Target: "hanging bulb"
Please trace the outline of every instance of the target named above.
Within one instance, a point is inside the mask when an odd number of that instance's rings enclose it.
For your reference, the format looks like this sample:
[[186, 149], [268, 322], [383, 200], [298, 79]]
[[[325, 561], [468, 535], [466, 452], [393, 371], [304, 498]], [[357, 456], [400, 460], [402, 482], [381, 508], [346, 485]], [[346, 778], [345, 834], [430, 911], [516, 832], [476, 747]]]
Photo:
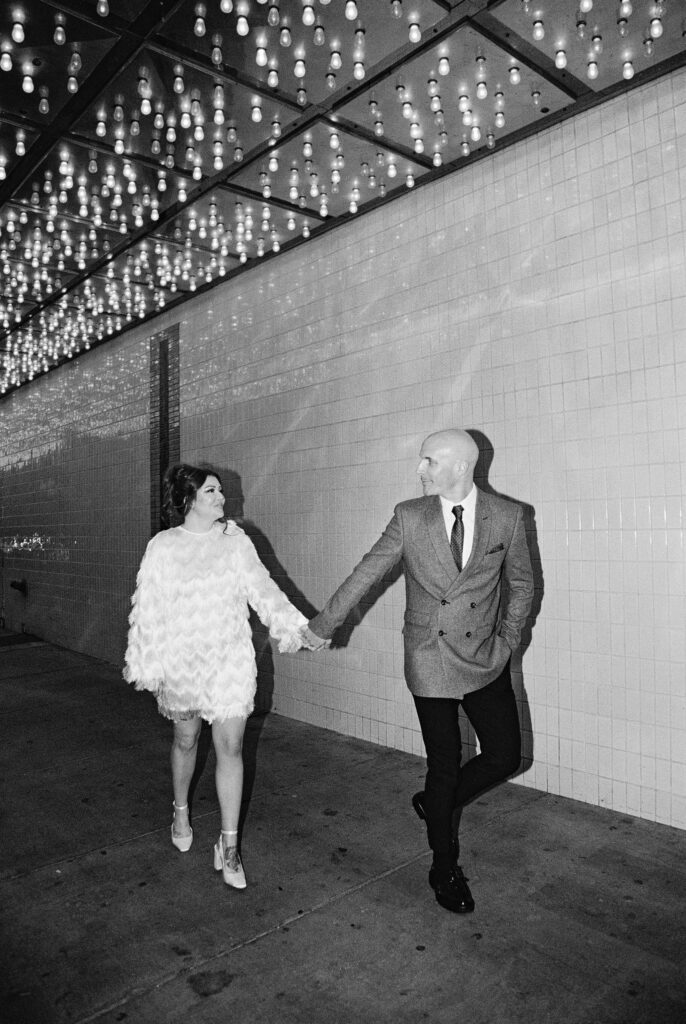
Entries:
[[267, 84], [273, 88], [277, 88], [279, 83], [278, 72], [272, 68], [269, 72], [267, 78]]
[[24, 28], [22, 23], [18, 21], [13, 23], [11, 35], [14, 42], [19, 45], [24, 42], [25, 36]]
[[0, 69], [6, 72], [11, 71], [12, 67], [12, 62], [11, 55], [5, 51], [0, 57]]
[[22, 83], [22, 87], [23, 91], [30, 94], [34, 91], [34, 85], [32, 77], [29, 75], [24, 75]]
[[66, 32], [64, 27], [65, 23], [65, 16], [62, 14], [55, 14], [55, 28], [53, 38], [56, 45], [63, 45], [66, 41]]
[[602, 37], [596, 29], [592, 37], [592, 48], [594, 53], [600, 55], [603, 51], [603, 42]]
[[315, 22], [315, 15], [314, 8], [308, 3], [303, 6], [302, 15], [302, 21], [304, 25], [311, 27]]
[[520, 68], [516, 65], [512, 65], [509, 69], [509, 77], [510, 83], [514, 85], [518, 85], [521, 81], [521, 75]]
[[623, 38], [627, 36], [628, 32], [628, 23], [627, 19], [620, 16], [617, 21], [617, 26], [619, 34]]
[[268, 57], [267, 52], [264, 46], [259, 46], [256, 50], [255, 61], [258, 67], [265, 67], [268, 62]]
[[619, 17], [628, 19], [632, 15], [633, 11], [633, 5], [631, 0], [621, 0], [619, 8]]
[[272, 3], [269, 8], [268, 13], [267, 19], [268, 23], [271, 27], [278, 27], [280, 20], [280, 14], [278, 4]]
[[46, 86], [42, 86], [40, 90], [41, 94], [41, 99], [39, 103], [39, 112], [44, 115], [48, 114], [50, 110], [48, 96], [48, 89]]
[[630, 80], [634, 75], [634, 69], [632, 61], [625, 61], [623, 65], [622, 73], [625, 80]]
[[402, 5], [401, 0], [391, 0], [391, 10], [394, 17], [398, 18], [398, 19], [402, 17]]
[[583, 39], [586, 33], [587, 23], [585, 18], [582, 14], [578, 14], [576, 22], [576, 31], [578, 38]]
[[103, 18], [108, 16], [110, 12], [108, 0], [98, 0], [96, 8], [98, 15]]
[[556, 51], [555, 56], [555, 66], [559, 69], [564, 69], [567, 65], [567, 56], [565, 50], [561, 49]]
[[313, 37], [314, 44], [319, 46], [325, 44], [325, 31], [322, 25], [317, 25], [314, 30]]
[[196, 16], [194, 24], [194, 34], [198, 37], [203, 37], [206, 32], [206, 26], [205, 22], [206, 8], [204, 4], [198, 3], [195, 7], [195, 14]]
[[544, 24], [542, 20], [539, 19], [534, 21], [533, 26], [532, 34], [534, 40], [539, 41], [543, 39], [545, 35], [545, 31]]
[[305, 77], [306, 71], [306, 66], [304, 60], [300, 59], [295, 60], [294, 69], [294, 74], [296, 78], [301, 78]]
[[356, 80], [361, 81], [365, 76], [366, 72], [364, 63], [361, 61], [356, 61], [353, 66], [353, 75]]
[[597, 62], [592, 60], [587, 63], [587, 77], [592, 80], [597, 79], [599, 71]]
[[651, 39], [657, 39], [663, 35], [663, 23], [659, 17], [655, 17], [651, 19], [649, 28]]
[[233, 9], [233, 0], [221, 0], [220, 5], [220, 10], [225, 14], [229, 14]]
[[478, 99], [482, 100], [486, 98], [488, 94], [488, 90], [485, 82], [482, 81], [477, 84], [476, 91], [476, 95]]
[[539, 107], [541, 95], [539, 90], [533, 90], [531, 94], [533, 105]]
[[291, 34], [289, 29], [286, 25], [281, 29], [280, 36], [280, 44], [285, 47], [289, 47], [291, 44]]
[[236, 31], [238, 35], [244, 37], [248, 35], [250, 30], [249, 25], [247, 18], [243, 15], [242, 15], [237, 18], [236, 25]]
[[579, 10], [584, 14], [588, 13], [592, 10], [593, 6], [593, 0], [580, 0], [579, 5]]
[[330, 66], [334, 71], [339, 70], [342, 66], [342, 59], [340, 51], [336, 50], [332, 50], [330, 58]]
[[443, 57], [439, 58], [438, 67], [438, 71], [441, 76], [447, 76], [450, 71], [450, 65], [448, 57]]
[[411, 43], [416, 44], [420, 42], [422, 37], [421, 29], [418, 23], [414, 23], [410, 24], [409, 29], [409, 39]]
[[345, 7], [345, 17], [347, 20], [354, 21], [358, 16], [358, 9], [355, 0], [347, 0]]
[[67, 89], [70, 94], [76, 94], [79, 88], [78, 81], [75, 76], [69, 76], [67, 82]]
[[497, 111], [494, 116], [494, 122], [496, 127], [500, 128], [504, 127], [505, 123], [505, 115], [503, 111]]

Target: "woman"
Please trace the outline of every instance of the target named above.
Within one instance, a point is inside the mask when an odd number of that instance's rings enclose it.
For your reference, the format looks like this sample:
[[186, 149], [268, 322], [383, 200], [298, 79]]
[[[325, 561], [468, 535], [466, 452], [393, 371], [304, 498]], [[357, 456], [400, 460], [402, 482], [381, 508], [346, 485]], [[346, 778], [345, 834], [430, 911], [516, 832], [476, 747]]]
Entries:
[[160, 713], [174, 723], [171, 763], [174, 799], [170, 841], [183, 853], [190, 849], [194, 835], [189, 820], [188, 793], [195, 766], [202, 718], [211, 724], [216, 758], [216, 787], [221, 813], [221, 834], [214, 848], [214, 866], [228, 885], [242, 890], [247, 884], [238, 849], [238, 825], [243, 783], [242, 741], [247, 718], [253, 710], [257, 671], [249, 621], [249, 604], [256, 611], [283, 652], [294, 652], [303, 645], [299, 633], [308, 621], [284, 596], [260, 561], [250, 540], [234, 522], [223, 520], [224, 497], [218, 472], [182, 464], [170, 467], [164, 477], [165, 511], [170, 527], [149, 540], [138, 574], [131, 614], [124, 677], [138, 689], [154, 692]]

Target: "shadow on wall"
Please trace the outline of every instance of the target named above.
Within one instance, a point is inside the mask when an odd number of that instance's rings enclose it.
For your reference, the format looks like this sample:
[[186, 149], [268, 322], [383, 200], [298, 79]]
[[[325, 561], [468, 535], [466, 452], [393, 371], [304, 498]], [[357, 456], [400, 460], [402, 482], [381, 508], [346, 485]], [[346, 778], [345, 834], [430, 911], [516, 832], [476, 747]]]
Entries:
[[[254, 545], [260, 559], [276, 583], [291, 603], [310, 620], [318, 611], [295, 584], [278, 558], [268, 538], [254, 522], [245, 516], [245, 499], [240, 475], [232, 469], [214, 465], [221, 478], [225, 497], [225, 515], [243, 529]], [[250, 620], [258, 672], [257, 682], [256, 711], [267, 712], [272, 708], [274, 684], [274, 667], [272, 650], [268, 629], [251, 610]]]
[[[522, 508], [534, 579], [534, 596], [530, 613], [522, 632], [521, 646], [512, 660], [512, 680], [519, 707], [523, 736], [522, 761], [519, 770], [516, 774], [522, 774], [530, 768], [534, 759], [532, 721], [522, 673], [522, 658], [531, 641], [533, 628], [541, 607], [544, 587], [543, 573], [535, 520], [535, 510], [532, 506], [501, 492], [496, 491], [489, 483], [488, 476], [494, 455], [494, 448], [488, 437], [481, 430], [469, 428], [467, 431], [479, 447], [479, 457], [474, 475], [474, 481], [481, 490], [513, 502]], [[463, 717], [464, 738], [468, 746], [475, 747], [475, 736]]]

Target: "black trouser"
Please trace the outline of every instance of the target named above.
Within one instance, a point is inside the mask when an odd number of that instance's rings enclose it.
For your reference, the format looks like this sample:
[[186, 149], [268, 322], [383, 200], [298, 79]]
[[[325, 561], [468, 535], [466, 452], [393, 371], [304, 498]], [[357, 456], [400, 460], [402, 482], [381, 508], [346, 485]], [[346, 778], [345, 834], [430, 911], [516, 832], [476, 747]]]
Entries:
[[[453, 813], [477, 795], [516, 771], [521, 761], [521, 733], [508, 662], [500, 676], [482, 689], [468, 693], [460, 700], [453, 698], [414, 697], [427, 756], [427, 769], [424, 800], [429, 844], [434, 853], [434, 865], [440, 870], [449, 869], [453, 860]], [[461, 766], [462, 748], [458, 716], [460, 703], [479, 740], [480, 753]]]

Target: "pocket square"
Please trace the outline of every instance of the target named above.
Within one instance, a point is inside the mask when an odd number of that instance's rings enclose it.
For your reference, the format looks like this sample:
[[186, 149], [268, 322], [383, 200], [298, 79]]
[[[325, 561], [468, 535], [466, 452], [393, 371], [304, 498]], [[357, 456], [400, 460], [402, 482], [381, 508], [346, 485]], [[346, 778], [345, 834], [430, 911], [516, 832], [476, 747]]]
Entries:
[[504, 544], [500, 543], [486, 552], [486, 556], [490, 554], [495, 553], [504, 549]]

